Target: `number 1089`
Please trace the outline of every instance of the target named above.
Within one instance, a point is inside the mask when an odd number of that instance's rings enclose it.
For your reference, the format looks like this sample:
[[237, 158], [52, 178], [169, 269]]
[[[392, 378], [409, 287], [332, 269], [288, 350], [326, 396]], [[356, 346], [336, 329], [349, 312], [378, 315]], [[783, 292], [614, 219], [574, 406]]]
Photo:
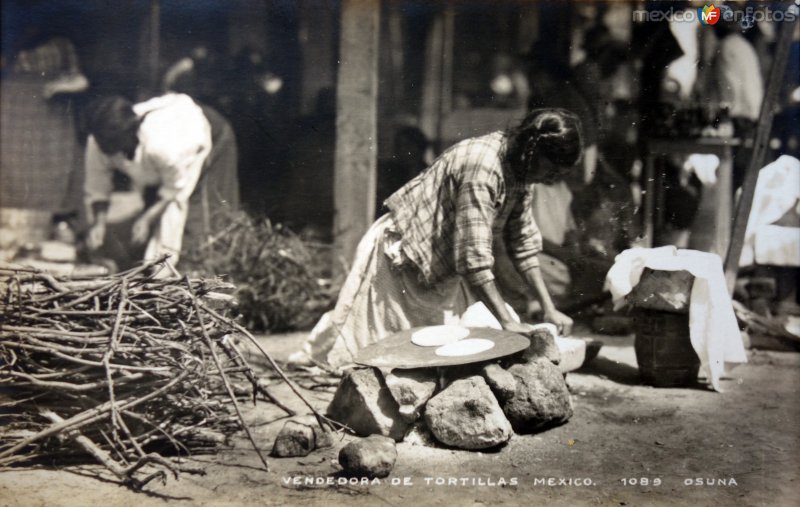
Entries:
[[640, 477], [638, 478], [624, 478], [620, 479], [620, 480], [624, 486], [661, 486], [662, 482], [661, 478], [656, 478]]

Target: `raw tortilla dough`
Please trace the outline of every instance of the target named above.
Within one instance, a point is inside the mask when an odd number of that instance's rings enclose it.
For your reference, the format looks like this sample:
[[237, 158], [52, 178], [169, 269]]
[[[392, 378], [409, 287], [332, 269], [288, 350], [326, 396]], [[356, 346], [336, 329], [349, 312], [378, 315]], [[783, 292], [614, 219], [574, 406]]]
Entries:
[[458, 357], [476, 354], [489, 350], [494, 347], [495, 343], [491, 340], [478, 338], [474, 338], [457, 341], [438, 348], [435, 352], [437, 356], [448, 357]]
[[465, 338], [470, 333], [469, 329], [463, 327], [452, 325], [438, 325], [424, 328], [413, 333], [411, 339], [412, 343], [419, 346], [428, 347], [436, 346], [437, 347], [449, 344]]

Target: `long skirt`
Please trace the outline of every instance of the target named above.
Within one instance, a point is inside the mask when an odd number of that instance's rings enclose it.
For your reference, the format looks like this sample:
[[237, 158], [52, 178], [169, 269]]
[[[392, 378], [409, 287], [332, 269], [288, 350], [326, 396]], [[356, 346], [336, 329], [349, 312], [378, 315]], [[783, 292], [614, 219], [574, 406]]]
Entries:
[[421, 281], [418, 270], [400, 253], [400, 236], [390, 215], [384, 215], [373, 224], [358, 245], [353, 265], [342, 288], [335, 308], [323, 316], [312, 331], [303, 351], [316, 361], [335, 367], [340, 367], [351, 363], [359, 350], [397, 332], [415, 327], [446, 324], [457, 324], [467, 326], [500, 328], [499, 322], [476, 297], [462, 277], [455, 275], [433, 286], [428, 286]]
[[71, 177], [80, 170], [81, 152], [73, 120], [72, 101], [65, 97], [57, 96], [47, 101], [42, 95], [43, 88], [49, 78], [33, 75], [3, 76], [0, 94], [0, 161], [0, 206], [56, 212], [68, 211], [80, 207], [74, 201], [80, 194], [70, 193]]

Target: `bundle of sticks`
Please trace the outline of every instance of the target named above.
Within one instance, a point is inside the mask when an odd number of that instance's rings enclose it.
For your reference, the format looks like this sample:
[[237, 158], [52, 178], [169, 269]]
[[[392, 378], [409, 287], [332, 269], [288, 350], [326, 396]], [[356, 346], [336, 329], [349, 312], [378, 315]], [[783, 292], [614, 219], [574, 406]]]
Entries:
[[173, 271], [165, 258], [114, 276], [84, 280], [61, 279], [33, 270], [0, 268], [2, 319], [0, 323], [0, 423], [3, 435], [0, 445], [0, 467], [53, 456], [90, 455], [125, 483], [138, 489], [157, 477], [165, 481], [168, 471], [177, 477], [179, 469], [171, 457], [220, 448], [235, 432], [244, 430], [266, 469], [267, 464], [242, 416], [239, 399], [243, 394], [254, 400], [259, 394], [292, 414], [291, 410], [270, 394], [236, 346], [238, 340], [251, 340], [279, 377], [285, 380], [322, 424], [329, 424], [307, 401], [268, 354], [248, 331], [225, 315], [214, 295], [224, 284], [214, 280], [189, 280]]
[[277, 332], [308, 328], [314, 324], [324, 312], [333, 307], [340, 287], [329, 277], [329, 245], [308, 243], [280, 224], [274, 224], [267, 219], [251, 217], [245, 212], [222, 212], [213, 217], [211, 238], [204, 243], [188, 250], [181, 261], [185, 268], [206, 275], [220, 275], [236, 284], [237, 308], [247, 328]]

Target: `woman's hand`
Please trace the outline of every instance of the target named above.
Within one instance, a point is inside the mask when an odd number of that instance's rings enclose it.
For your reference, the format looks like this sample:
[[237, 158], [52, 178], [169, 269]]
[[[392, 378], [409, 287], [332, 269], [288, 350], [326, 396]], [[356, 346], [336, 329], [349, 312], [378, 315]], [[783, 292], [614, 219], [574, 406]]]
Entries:
[[534, 326], [530, 324], [518, 322], [512, 320], [512, 321], [501, 322], [503, 329], [507, 331], [528, 336], [533, 332]]
[[145, 214], [134, 222], [132, 229], [132, 240], [133, 244], [138, 245], [144, 244], [148, 241], [150, 234], [150, 220]]
[[573, 321], [570, 317], [555, 309], [553, 309], [544, 313], [543, 318], [544, 321], [556, 325], [557, 328], [560, 335], [567, 336], [571, 334], [573, 325]]

